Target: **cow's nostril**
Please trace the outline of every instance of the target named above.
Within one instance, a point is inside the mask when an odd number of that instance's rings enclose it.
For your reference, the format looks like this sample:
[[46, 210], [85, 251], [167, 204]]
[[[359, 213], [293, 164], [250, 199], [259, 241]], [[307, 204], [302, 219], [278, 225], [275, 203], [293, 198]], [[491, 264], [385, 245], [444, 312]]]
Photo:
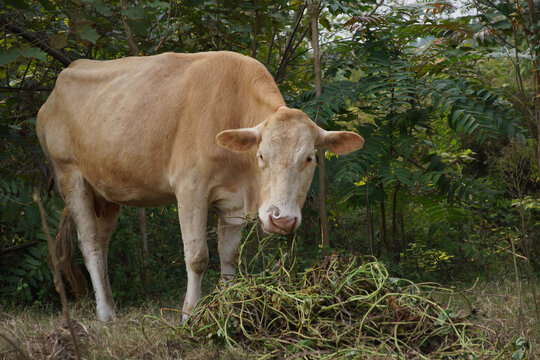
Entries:
[[274, 219], [279, 219], [280, 217], [280, 210], [277, 206], [273, 205], [272, 206], [271, 205], [267, 211], [267, 213], [271, 214], [271, 217]]

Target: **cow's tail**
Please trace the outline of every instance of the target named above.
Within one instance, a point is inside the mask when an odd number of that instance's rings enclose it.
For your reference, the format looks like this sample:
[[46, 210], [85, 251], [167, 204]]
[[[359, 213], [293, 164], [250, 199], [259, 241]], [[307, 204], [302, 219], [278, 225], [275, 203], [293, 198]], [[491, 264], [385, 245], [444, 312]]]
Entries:
[[79, 298], [86, 296], [88, 292], [88, 288], [86, 279], [80, 268], [75, 261], [75, 253], [72, 239], [74, 224], [68, 207], [66, 206], [61, 216], [59, 229], [55, 240], [56, 248], [56, 253], [65, 276], [69, 282], [72, 289], [76, 297]]

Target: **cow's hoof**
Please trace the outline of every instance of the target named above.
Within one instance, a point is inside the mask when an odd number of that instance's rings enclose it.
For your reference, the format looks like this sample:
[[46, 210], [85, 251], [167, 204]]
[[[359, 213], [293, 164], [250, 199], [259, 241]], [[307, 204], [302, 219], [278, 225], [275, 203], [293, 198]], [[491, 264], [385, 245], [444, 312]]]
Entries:
[[109, 310], [99, 311], [98, 309], [97, 315], [99, 320], [103, 322], [107, 322], [112, 321], [115, 317], [114, 311], [113, 310]]
[[182, 314], [182, 323], [186, 323], [187, 321], [190, 317], [190, 315], [186, 314]]

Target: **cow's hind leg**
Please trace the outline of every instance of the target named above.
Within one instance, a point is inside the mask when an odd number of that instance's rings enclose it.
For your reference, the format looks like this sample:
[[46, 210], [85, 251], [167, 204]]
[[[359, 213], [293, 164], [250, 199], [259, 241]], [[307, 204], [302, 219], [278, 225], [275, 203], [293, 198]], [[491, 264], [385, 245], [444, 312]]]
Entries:
[[102, 321], [111, 320], [114, 316], [114, 307], [110, 285], [107, 272], [107, 253], [109, 239], [118, 218], [119, 209], [117, 205], [105, 202], [105, 212], [101, 211], [97, 205], [93, 190], [76, 167], [72, 166], [57, 170], [57, 178], [62, 193], [76, 225], [80, 250], [83, 255], [85, 264], [90, 275], [95, 295], [98, 318]]
[[[98, 242], [101, 248], [101, 263], [104, 268], [101, 272], [100, 270], [98, 274], [103, 280], [103, 296], [104, 300], [101, 305], [101, 311], [100, 308], [100, 304], [97, 300], [97, 294], [96, 298], [98, 317], [103, 321], [111, 320], [114, 316], [114, 305], [108, 272], [107, 257], [109, 241], [117, 223], [120, 211], [119, 205], [107, 202], [103, 199], [99, 200], [94, 202], [96, 220], [98, 235]], [[96, 209], [96, 203], [101, 203], [101, 212]]]

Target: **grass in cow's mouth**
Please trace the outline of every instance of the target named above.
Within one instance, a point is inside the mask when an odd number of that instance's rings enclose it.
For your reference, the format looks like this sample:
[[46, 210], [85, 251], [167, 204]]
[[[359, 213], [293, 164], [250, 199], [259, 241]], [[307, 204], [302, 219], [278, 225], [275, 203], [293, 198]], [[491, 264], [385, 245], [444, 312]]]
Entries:
[[187, 347], [208, 342], [227, 345], [229, 349], [263, 358], [281, 358], [285, 357], [317, 359], [352, 358], [491, 358], [508, 355], [510, 350], [488, 341], [486, 335], [491, 330], [473, 325], [466, 318], [433, 300], [434, 294], [451, 291], [430, 284], [418, 285], [406, 280], [390, 277], [385, 266], [371, 258], [333, 254], [302, 271], [298, 270], [295, 254], [295, 240], [290, 237], [288, 242], [277, 242], [270, 236], [258, 241], [258, 246], [254, 246], [256, 230], [254, 225], [247, 234], [247, 239], [242, 246], [238, 274], [229, 282], [218, 287], [204, 299], [186, 325], [170, 326], [174, 339]]

